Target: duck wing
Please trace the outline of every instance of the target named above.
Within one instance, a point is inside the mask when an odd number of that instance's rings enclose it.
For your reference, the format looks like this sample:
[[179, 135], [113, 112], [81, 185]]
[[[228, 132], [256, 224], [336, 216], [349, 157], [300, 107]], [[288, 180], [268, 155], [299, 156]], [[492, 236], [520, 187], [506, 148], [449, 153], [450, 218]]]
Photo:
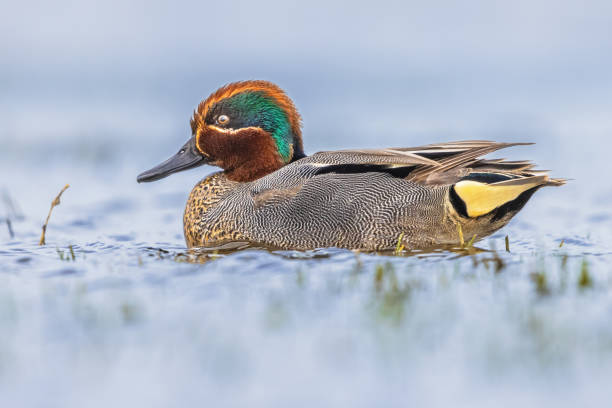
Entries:
[[303, 160], [310, 165], [317, 167], [316, 174], [335, 173], [383, 172], [399, 177], [429, 185], [453, 184], [471, 175], [472, 179], [489, 183], [533, 177], [546, 178], [543, 184], [550, 185], [563, 185], [564, 179], [548, 179], [546, 172], [530, 170], [535, 166], [530, 161], [507, 161], [503, 159], [485, 160], [480, 157], [510, 146], [529, 145], [533, 143], [505, 143], [482, 140], [469, 140], [443, 143], [407, 148], [365, 149], [330, 151], [319, 152]]

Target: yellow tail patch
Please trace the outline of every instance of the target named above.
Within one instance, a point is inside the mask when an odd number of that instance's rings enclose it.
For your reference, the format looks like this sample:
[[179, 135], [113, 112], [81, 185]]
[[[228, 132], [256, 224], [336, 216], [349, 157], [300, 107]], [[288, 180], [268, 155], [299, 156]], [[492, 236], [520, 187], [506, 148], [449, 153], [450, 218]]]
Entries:
[[488, 184], [470, 180], [461, 181], [455, 184], [455, 191], [465, 204], [467, 213], [469, 217], [477, 217], [486, 214], [503, 205], [511, 201], [516, 199], [519, 195], [528, 190], [546, 183], [547, 176], [536, 176], [523, 179], [512, 180], [496, 183]]

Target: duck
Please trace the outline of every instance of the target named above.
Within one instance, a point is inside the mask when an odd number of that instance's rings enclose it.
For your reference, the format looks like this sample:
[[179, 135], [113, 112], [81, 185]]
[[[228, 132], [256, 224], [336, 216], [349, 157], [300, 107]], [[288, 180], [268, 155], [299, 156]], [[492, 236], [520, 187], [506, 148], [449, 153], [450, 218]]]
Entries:
[[280, 249], [307, 250], [332, 247], [369, 251], [384, 251], [401, 246], [411, 251], [444, 246], [454, 246], [487, 237], [504, 226], [517, 214], [536, 191], [545, 186], [559, 186], [565, 183], [564, 179], [549, 177], [548, 171], [536, 170], [530, 161], [510, 161], [503, 159], [485, 159], [484, 156], [501, 149], [531, 143], [506, 143], [483, 140], [458, 141], [411, 147], [322, 151], [308, 156], [304, 153], [302, 137], [302, 119], [293, 102], [279, 86], [264, 80], [249, 80], [226, 84], [199, 103], [191, 119], [191, 137], [174, 156], [136, 177], [138, 182], [151, 182], [175, 173], [207, 164], [221, 168], [197, 183], [190, 193], [183, 215], [183, 229], [187, 247], [214, 247], [234, 242], [246, 242]]

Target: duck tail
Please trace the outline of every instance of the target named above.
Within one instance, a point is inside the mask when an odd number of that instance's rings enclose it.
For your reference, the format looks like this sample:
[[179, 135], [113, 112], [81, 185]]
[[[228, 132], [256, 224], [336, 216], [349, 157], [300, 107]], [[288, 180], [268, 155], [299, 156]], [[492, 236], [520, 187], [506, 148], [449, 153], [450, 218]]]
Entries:
[[548, 180], [548, 182], [544, 185], [547, 186], [551, 186], [556, 187], [564, 185], [568, 181], [567, 179], [559, 178], [552, 178]]
[[459, 181], [450, 188], [450, 199], [457, 212], [464, 217], [475, 218], [494, 213], [494, 220], [501, 218], [509, 212], [515, 213], [522, 208], [534, 192], [544, 186], [559, 186], [565, 183], [565, 179], [552, 179], [543, 171], [533, 171], [518, 177], [511, 178], [504, 180], [491, 182], [490, 173], [481, 178], [474, 174]]

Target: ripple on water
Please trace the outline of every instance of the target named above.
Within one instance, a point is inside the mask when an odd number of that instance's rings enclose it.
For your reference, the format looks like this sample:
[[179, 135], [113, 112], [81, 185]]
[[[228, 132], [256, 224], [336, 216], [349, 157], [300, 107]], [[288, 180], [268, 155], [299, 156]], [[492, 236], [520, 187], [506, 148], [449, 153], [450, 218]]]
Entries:
[[63, 267], [52, 270], [45, 273], [43, 275], [44, 278], [50, 278], [68, 276], [72, 276], [82, 274], [84, 273], [82, 269], [75, 267], [69, 266], [67, 267]]
[[127, 212], [131, 211], [135, 209], [135, 203], [131, 199], [123, 198], [117, 198], [110, 200], [99, 203], [92, 211], [95, 214], [120, 213]]
[[563, 244], [564, 245], [573, 245], [581, 247], [593, 247], [594, 245], [589, 239], [582, 237], [577, 236], [573, 236], [571, 237], [564, 237], [555, 239], [555, 243], [556, 241], [560, 246], [562, 242]]
[[83, 251], [86, 253], [94, 253], [111, 252], [117, 249], [122, 248], [122, 245], [109, 243], [102, 241], [95, 241], [84, 244]]
[[598, 213], [590, 216], [587, 219], [588, 222], [594, 224], [609, 221], [612, 217], [609, 213]]
[[135, 240], [133, 235], [109, 235], [109, 238], [120, 242], [127, 242]]
[[93, 217], [86, 217], [88, 218], [83, 218], [75, 219], [68, 224], [72, 227], [82, 228], [87, 229], [95, 229], [96, 225], [94, 221]]

